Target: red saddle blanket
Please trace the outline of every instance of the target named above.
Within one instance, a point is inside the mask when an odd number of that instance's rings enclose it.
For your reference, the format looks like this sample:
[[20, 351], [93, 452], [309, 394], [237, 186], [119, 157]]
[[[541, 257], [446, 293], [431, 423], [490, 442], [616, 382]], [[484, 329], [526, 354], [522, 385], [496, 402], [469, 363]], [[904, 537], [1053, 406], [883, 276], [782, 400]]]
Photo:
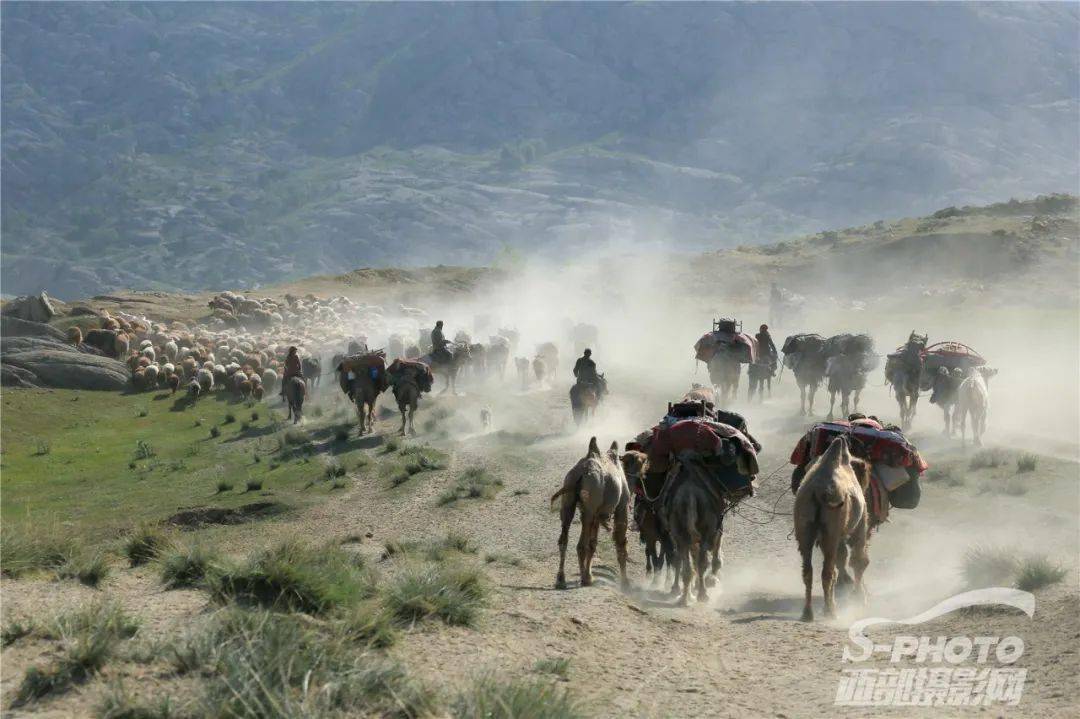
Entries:
[[799, 440], [790, 457], [791, 465], [802, 466], [824, 453], [832, 439], [840, 435], [847, 435], [851, 443], [851, 448], [854, 455], [873, 462], [878, 462], [895, 467], [914, 468], [921, 474], [929, 467], [914, 446], [910, 444], [900, 432], [883, 429], [871, 422], [860, 421], [854, 424], [846, 421], [824, 422], [816, 424]]

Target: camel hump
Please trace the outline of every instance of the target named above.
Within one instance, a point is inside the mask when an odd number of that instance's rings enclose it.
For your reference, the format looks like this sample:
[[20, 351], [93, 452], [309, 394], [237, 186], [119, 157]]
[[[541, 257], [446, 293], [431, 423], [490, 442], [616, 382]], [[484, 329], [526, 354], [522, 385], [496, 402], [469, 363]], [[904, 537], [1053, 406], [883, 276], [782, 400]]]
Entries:
[[590, 440], [588, 451], [588, 454], [598, 456], [600, 455], [600, 449], [599, 451], [597, 440], [594, 435]]

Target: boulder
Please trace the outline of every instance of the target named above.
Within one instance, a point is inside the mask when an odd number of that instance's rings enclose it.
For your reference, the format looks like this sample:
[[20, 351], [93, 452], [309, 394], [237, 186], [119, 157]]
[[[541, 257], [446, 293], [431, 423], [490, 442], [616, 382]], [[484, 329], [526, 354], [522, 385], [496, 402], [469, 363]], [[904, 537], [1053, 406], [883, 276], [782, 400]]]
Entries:
[[5, 338], [14, 337], [43, 337], [65, 342], [65, 334], [58, 329], [49, 325], [34, 321], [28, 321], [12, 315], [0, 315], [0, 335]]
[[11, 301], [0, 310], [0, 314], [34, 322], [45, 323], [58, 313], [52, 304], [46, 292], [42, 291], [36, 296], [22, 296]]
[[95, 354], [81, 352], [64, 341], [41, 336], [27, 337], [5, 337], [0, 355], [0, 378], [5, 386], [31, 386], [94, 390], [121, 390], [129, 384], [129, 375], [126, 367], [122, 362]]

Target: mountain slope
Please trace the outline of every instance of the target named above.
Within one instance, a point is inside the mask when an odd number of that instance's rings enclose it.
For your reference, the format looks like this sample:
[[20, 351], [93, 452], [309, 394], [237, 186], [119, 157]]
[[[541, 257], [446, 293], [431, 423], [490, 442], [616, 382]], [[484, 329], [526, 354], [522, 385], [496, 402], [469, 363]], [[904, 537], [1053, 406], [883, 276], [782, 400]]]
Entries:
[[506, 245], [561, 254], [598, 239], [675, 239], [690, 250], [768, 240], [830, 226], [1076, 187], [1078, 10], [1073, 5], [683, 5], [173, 4], [49, 4], [10, 2], [0, 6], [3, 47], [3, 283], [7, 294], [46, 288], [64, 298], [123, 286], [192, 289], [263, 283], [357, 266], [487, 262]]

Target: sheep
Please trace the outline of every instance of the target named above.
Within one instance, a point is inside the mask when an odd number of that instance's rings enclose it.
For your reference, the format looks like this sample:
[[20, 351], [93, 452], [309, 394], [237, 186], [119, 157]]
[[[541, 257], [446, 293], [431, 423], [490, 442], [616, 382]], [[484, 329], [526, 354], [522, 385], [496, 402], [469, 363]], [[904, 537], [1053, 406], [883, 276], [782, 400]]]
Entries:
[[203, 392], [206, 393], [210, 392], [214, 386], [214, 380], [212, 372], [205, 369], [199, 369], [196, 376]]
[[252, 383], [248, 378], [239, 383], [238, 388], [241, 398], [246, 399], [251, 395], [253, 387]]
[[156, 388], [160, 371], [158, 366], [150, 363], [143, 371], [146, 389]]
[[150, 358], [149, 358], [144, 355], [136, 355], [138, 367], [143, 368], [150, 366], [151, 362]]
[[215, 386], [224, 387], [227, 380], [228, 375], [224, 366], [220, 364], [214, 365], [213, 371]]
[[140, 342], [139, 347], [140, 351], [153, 346], [152, 341], [148, 339], [145, 339]]
[[156, 352], [152, 346], [148, 346], [141, 349], [142, 356], [148, 358], [153, 363], [156, 359]]
[[174, 340], [170, 340], [164, 343], [164, 353], [169, 361], [175, 361], [177, 357], [179, 349], [177, 344]]
[[240, 369], [240, 365], [234, 362], [231, 362], [224, 367], [228, 376], [232, 376]]
[[82, 332], [79, 326], [71, 326], [67, 332], [67, 338], [69, 342], [76, 346], [80, 345], [83, 340]]
[[182, 370], [185, 378], [190, 378], [194, 376], [196, 371], [196, 364], [194, 359], [190, 356], [184, 358], [181, 363]]
[[267, 368], [262, 374], [262, 383], [268, 393], [272, 393], [275, 391], [278, 381], [278, 373], [272, 368]]
[[166, 375], [171, 375], [176, 373], [176, 366], [171, 362], [167, 362], [162, 365], [162, 372]]
[[207, 360], [201, 364], [201, 368], [206, 369], [213, 371], [215, 364], [211, 361]]
[[190, 400], [194, 403], [199, 397], [202, 390], [202, 387], [198, 379], [193, 377], [187, 385], [187, 393]]
[[180, 379], [179, 374], [171, 373], [166, 376], [166, 382], [171, 394], [175, 395], [180, 385]]
[[132, 384], [137, 391], [142, 391], [147, 388], [146, 374], [144, 368], [140, 368], [132, 374]]

